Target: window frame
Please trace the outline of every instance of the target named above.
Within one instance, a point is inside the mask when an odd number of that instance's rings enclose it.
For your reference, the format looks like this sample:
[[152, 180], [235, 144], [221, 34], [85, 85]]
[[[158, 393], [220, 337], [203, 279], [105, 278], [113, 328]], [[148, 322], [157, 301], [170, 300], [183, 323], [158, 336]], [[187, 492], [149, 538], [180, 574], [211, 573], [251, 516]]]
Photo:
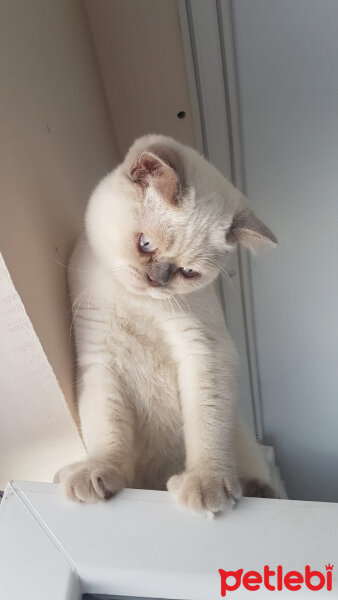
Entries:
[[[183, 47], [187, 73], [197, 148], [203, 154], [239, 189], [245, 193], [243, 169], [235, 55], [233, 34], [231, 0], [181, 0], [178, 5]], [[240, 247], [232, 253], [227, 265], [228, 276], [220, 275], [219, 280], [219, 291], [227, 326], [237, 349], [240, 358], [239, 401], [241, 412], [259, 440], [263, 440], [264, 434], [259, 383], [259, 375], [252, 304], [249, 257], [246, 250]]]

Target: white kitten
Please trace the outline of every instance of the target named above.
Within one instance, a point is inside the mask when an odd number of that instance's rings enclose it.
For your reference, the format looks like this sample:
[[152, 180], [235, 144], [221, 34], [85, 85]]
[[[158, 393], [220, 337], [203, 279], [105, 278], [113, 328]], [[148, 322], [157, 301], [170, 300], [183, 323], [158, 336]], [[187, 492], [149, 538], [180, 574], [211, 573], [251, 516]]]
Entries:
[[246, 206], [243, 197], [218, 171], [195, 151], [169, 138], [157, 135], [150, 135], [137, 140], [130, 149], [124, 161], [97, 186], [89, 202], [85, 222], [85, 234], [78, 243], [71, 260], [70, 280], [77, 358], [77, 392], [82, 431], [88, 454], [86, 461], [64, 467], [55, 478], [62, 482], [67, 496], [72, 500], [91, 501], [108, 498], [126, 486], [156, 489], [168, 489], [193, 510], [216, 512], [230, 507], [244, 490], [257, 495], [275, 495], [269, 484], [269, 473], [258, 444], [240, 422], [236, 412], [236, 390], [237, 360], [213, 282], [218, 275], [226, 255], [238, 242], [253, 250], [257, 245], [277, 242], [272, 233]]

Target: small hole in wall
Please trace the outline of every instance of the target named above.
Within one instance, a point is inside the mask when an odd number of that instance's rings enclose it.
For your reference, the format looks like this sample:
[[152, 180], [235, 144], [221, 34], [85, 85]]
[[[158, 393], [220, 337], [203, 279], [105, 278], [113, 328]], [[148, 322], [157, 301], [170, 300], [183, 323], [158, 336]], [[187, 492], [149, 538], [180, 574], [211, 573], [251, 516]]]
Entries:
[[180, 119], [181, 119], [185, 118], [186, 114], [186, 112], [184, 111], [180, 111], [177, 113], [177, 117]]

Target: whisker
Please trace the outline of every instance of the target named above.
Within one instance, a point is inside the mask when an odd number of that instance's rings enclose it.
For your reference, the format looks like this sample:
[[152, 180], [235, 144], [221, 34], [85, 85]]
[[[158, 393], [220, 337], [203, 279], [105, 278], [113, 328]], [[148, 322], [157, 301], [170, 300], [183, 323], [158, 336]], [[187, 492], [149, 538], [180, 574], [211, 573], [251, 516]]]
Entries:
[[73, 302], [71, 306], [71, 310], [73, 311], [74, 306], [76, 303], [86, 291], [87, 289], [88, 288], [84, 288], [78, 295]]
[[55, 257], [53, 257], [53, 260], [60, 266], [69, 270], [75, 271], [76, 272], [87, 273], [90, 271], [88, 270], [84, 270], [75, 268], [68, 265], [62, 263]]
[[205, 261], [208, 264], [217, 268], [224, 277], [226, 281], [229, 285], [231, 289], [234, 293], [235, 294], [237, 299], [239, 299], [239, 295], [237, 290], [234, 285], [233, 281], [229, 275], [229, 274], [228, 270], [227, 272], [224, 266], [223, 266], [214, 259], [212, 258], [206, 258]]
[[[79, 310], [86, 293], [88, 290], [88, 288], [85, 288], [85, 289], [81, 291], [73, 303], [71, 308], [73, 315], [70, 326], [70, 338], [72, 334], [72, 331], [76, 316]], [[78, 302], [78, 304], [74, 311], [74, 307], [76, 303], [76, 302]]]

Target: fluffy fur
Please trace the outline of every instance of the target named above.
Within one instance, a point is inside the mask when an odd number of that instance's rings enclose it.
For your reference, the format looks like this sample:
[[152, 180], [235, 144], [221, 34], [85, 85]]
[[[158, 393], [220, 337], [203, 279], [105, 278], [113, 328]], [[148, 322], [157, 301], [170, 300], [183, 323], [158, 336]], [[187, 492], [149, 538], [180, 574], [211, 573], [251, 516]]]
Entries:
[[70, 280], [77, 359], [77, 393], [82, 432], [88, 455], [87, 460], [62, 468], [55, 478], [63, 484], [66, 495], [74, 501], [94, 501], [108, 498], [126, 486], [155, 489], [168, 489], [193, 510], [215, 512], [229, 508], [245, 489], [254, 489], [256, 494], [275, 495], [269, 484], [269, 473], [258, 444], [240, 420], [236, 410], [237, 357], [226, 327], [214, 281], [221, 269], [227, 254], [238, 242], [251, 249], [261, 244], [277, 242], [272, 233], [247, 207], [241, 194], [210, 164], [194, 150], [163, 136], [151, 135], [137, 140], [130, 149], [123, 163], [103, 179], [92, 194], [86, 214], [84, 234], [77, 244], [70, 263]]

